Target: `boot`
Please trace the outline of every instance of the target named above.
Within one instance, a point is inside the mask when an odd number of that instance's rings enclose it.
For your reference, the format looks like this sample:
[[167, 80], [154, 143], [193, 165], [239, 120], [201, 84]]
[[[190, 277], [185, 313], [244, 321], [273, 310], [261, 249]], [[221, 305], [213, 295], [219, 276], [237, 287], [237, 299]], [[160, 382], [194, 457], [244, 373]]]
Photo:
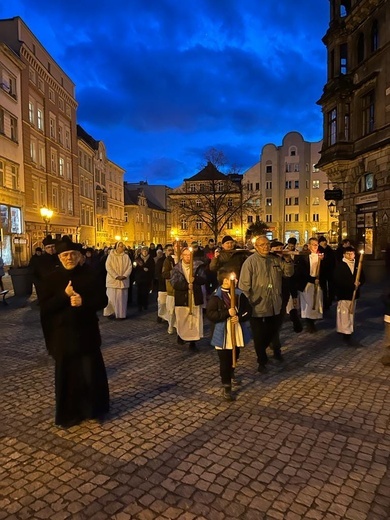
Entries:
[[227, 385], [224, 385], [222, 389], [222, 395], [225, 400], [230, 402], [235, 400], [235, 398], [232, 394], [232, 391], [231, 386]]
[[307, 332], [312, 333], [316, 333], [317, 331], [317, 329], [315, 325], [314, 320], [310, 319], [306, 319], [306, 322]]
[[293, 328], [294, 332], [298, 333], [302, 332], [303, 328], [297, 309], [292, 309], [289, 314], [290, 314], [290, 318], [293, 324]]
[[232, 368], [231, 378], [231, 382], [233, 386], [239, 386], [243, 383], [242, 382], [241, 378], [236, 377], [234, 368], [233, 370]]
[[193, 352], [198, 352], [199, 350], [197, 346], [196, 345], [195, 341], [191, 341], [189, 344], [189, 350]]

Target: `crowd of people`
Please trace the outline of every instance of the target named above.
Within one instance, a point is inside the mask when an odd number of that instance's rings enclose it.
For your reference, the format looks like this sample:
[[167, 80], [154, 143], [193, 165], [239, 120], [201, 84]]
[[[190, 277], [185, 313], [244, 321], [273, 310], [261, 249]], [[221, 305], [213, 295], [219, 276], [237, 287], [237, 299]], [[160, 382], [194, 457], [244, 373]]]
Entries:
[[[56, 424], [67, 427], [89, 418], [102, 419], [109, 410], [109, 389], [103, 360], [100, 350], [101, 343], [97, 313], [100, 309], [107, 319], [124, 320], [135, 296], [139, 314], [147, 311], [152, 299], [157, 302], [157, 324], [167, 324], [167, 334], [177, 334], [177, 344], [187, 345], [191, 352], [198, 352], [197, 342], [204, 336], [204, 318], [211, 323], [211, 344], [217, 350], [223, 399], [230, 401], [235, 399], [234, 389], [241, 383], [234, 370], [241, 350], [252, 339], [257, 358], [258, 373], [267, 373], [269, 355], [279, 362], [284, 362], [280, 332], [286, 317], [290, 318], [293, 332], [300, 333], [305, 329], [311, 334], [317, 333], [317, 320], [321, 319], [333, 303], [337, 302], [336, 329], [347, 346], [360, 346], [353, 337], [355, 304], [365, 279], [358, 253], [347, 239], [335, 250], [330, 248], [325, 237], [310, 238], [306, 247], [298, 249], [296, 239], [292, 236], [286, 244], [277, 240], [270, 241], [265, 235], [257, 236], [243, 248], [237, 247], [233, 238], [227, 234], [218, 245], [211, 238], [203, 249], [197, 242], [142, 246], [135, 250], [126, 248], [123, 241], [99, 251], [75, 243], [67, 236], [58, 241], [48, 235], [43, 241], [43, 248], [37, 248], [30, 262], [40, 310], [42, 329], [47, 349], [55, 361]], [[390, 364], [390, 312], [388, 295], [385, 320], [388, 349], [382, 359], [383, 364]]]

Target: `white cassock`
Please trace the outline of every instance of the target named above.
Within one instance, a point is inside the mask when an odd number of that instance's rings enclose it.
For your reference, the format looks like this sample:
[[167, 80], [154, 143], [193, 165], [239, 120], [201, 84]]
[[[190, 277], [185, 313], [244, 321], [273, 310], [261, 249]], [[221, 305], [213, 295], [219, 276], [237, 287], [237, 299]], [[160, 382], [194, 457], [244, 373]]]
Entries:
[[[338, 333], [347, 334], [349, 335], [353, 333], [354, 329], [354, 312], [350, 313], [351, 304], [351, 300], [339, 300], [337, 304], [337, 308], [336, 323]], [[355, 267], [355, 261], [348, 261], [344, 258], [343, 260], [348, 266], [353, 274]]]
[[173, 328], [176, 327], [175, 305], [174, 296], [168, 295], [167, 295], [166, 302], [167, 317], [168, 325], [168, 330], [172, 332], [173, 332]]
[[158, 291], [158, 299], [157, 297], [158, 310], [157, 314], [159, 318], [161, 318], [164, 320], [168, 321], [168, 315], [166, 303], [167, 299], [167, 292], [165, 291]]
[[[323, 318], [323, 295], [322, 290], [318, 284], [318, 287], [315, 304], [313, 310], [313, 303], [315, 295], [314, 284], [308, 282], [303, 292], [298, 292], [299, 297], [299, 301], [301, 309], [301, 317], [314, 320]], [[319, 259], [318, 254], [311, 253], [309, 256], [310, 268], [310, 276], [315, 277], [317, 272], [317, 267]]]

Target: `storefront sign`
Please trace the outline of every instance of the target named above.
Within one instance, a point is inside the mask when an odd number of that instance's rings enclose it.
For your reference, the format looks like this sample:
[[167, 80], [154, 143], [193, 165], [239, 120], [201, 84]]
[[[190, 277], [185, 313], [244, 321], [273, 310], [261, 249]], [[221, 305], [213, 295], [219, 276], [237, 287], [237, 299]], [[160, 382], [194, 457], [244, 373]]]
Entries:
[[355, 198], [355, 204], [357, 205], [361, 204], [365, 204], [378, 201], [378, 194], [376, 193], [370, 193], [368, 194], [359, 196]]

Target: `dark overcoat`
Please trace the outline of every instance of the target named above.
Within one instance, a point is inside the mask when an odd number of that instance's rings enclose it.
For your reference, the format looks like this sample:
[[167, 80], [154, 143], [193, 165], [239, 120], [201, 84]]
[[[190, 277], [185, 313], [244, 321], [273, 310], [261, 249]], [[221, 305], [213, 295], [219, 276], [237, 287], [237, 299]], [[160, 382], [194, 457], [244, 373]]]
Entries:
[[[182, 263], [182, 259], [173, 267], [171, 275], [171, 284], [174, 290], [175, 300], [175, 306], [189, 307], [188, 294], [188, 283], [183, 272]], [[203, 305], [203, 295], [201, 286], [206, 283], [206, 277], [204, 267], [204, 263], [198, 260], [194, 260], [194, 264], [193, 271], [194, 275], [193, 290], [195, 305]]]

